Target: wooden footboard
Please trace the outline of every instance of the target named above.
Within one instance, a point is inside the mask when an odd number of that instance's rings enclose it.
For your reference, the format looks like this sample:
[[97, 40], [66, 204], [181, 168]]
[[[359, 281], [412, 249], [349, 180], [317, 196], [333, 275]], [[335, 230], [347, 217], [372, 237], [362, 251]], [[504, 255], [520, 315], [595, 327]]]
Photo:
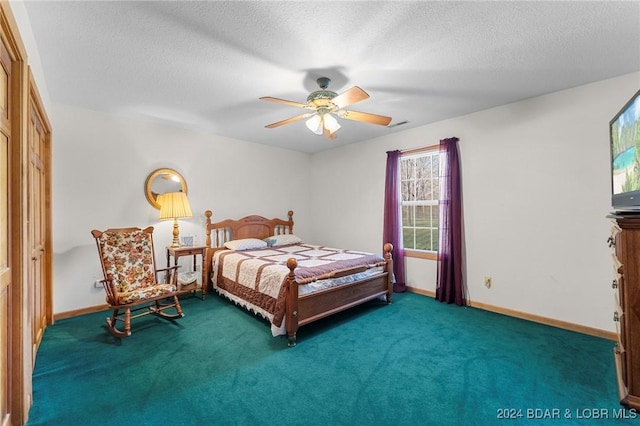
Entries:
[[[298, 295], [298, 284], [295, 279], [295, 270], [298, 262], [293, 258], [288, 259], [287, 266], [290, 271], [285, 284], [287, 289], [286, 300], [285, 321], [289, 346], [295, 346], [297, 330], [301, 326], [376, 298], [385, 295], [387, 303], [391, 303], [393, 288], [392, 278], [393, 264], [391, 253], [393, 246], [387, 242], [384, 247], [385, 268], [382, 274], [371, 277], [345, 285], [331, 288], [302, 296]], [[359, 267], [348, 270], [344, 270], [332, 276], [336, 278], [358, 272]]]

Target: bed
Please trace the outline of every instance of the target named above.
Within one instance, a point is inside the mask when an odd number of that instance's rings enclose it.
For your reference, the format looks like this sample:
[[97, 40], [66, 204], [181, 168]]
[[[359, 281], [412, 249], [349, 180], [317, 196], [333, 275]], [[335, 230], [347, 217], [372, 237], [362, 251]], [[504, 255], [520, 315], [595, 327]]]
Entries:
[[357, 305], [376, 299], [384, 300], [388, 305], [392, 300], [392, 244], [385, 244], [383, 256], [351, 250], [338, 249], [310, 244], [301, 240], [293, 231], [293, 212], [289, 210], [287, 219], [269, 219], [256, 215], [213, 222], [211, 209], [205, 212], [206, 254], [204, 266], [205, 285], [219, 294], [248, 310], [269, 320], [273, 336], [287, 335], [289, 346], [296, 346], [296, 337], [299, 327]]

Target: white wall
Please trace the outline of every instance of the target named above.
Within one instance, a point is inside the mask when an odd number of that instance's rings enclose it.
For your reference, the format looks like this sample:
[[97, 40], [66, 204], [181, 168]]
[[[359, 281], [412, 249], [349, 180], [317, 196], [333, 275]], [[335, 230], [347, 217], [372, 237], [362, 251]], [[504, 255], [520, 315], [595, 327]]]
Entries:
[[[640, 86], [640, 72], [444, 121], [314, 155], [311, 180], [314, 194], [310, 207], [314, 213], [313, 238], [321, 244], [333, 244], [380, 252], [386, 151], [433, 145], [443, 138], [454, 136], [460, 138], [466, 254], [466, 274], [469, 298], [473, 301], [609, 331], [614, 331], [611, 253], [606, 244], [611, 226], [606, 216], [610, 210], [610, 194], [608, 122]], [[407, 282], [409, 286], [435, 291], [435, 261], [407, 258]], [[483, 283], [483, 276], [493, 276], [493, 286], [488, 290]]]
[[166, 261], [163, 249], [172, 240], [172, 221], [158, 221], [159, 212], [148, 203], [144, 194], [144, 182], [149, 173], [160, 167], [173, 168], [183, 175], [188, 185], [188, 194], [194, 217], [179, 221], [181, 235], [197, 235], [200, 242], [204, 241], [204, 210], [211, 209], [214, 214], [213, 219], [238, 218], [250, 214], [286, 218], [288, 209], [294, 210], [295, 232], [303, 236], [310, 233], [308, 182], [310, 155], [206, 134], [189, 132], [182, 129], [141, 121], [137, 121], [75, 107], [54, 104], [49, 112], [55, 124], [53, 146], [53, 228], [54, 254], [54, 314], [104, 303], [104, 290], [93, 288], [93, 280], [101, 275], [95, 243], [89, 232], [93, 229], [155, 225], [154, 237], [158, 263], [163, 266]]

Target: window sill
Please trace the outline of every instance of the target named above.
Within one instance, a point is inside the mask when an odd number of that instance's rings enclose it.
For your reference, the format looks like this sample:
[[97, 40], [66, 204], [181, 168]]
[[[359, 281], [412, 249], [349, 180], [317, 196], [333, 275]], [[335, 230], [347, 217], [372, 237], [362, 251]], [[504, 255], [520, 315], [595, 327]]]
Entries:
[[405, 249], [404, 253], [405, 257], [419, 258], [424, 259], [437, 260], [437, 253], [432, 253], [422, 252], [410, 250]]

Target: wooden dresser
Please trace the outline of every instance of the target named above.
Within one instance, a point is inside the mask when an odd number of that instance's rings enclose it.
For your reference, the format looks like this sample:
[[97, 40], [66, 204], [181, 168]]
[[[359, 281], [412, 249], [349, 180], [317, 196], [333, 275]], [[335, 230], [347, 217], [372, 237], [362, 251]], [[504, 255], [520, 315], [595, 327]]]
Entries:
[[615, 306], [614, 319], [617, 328], [618, 340], [614, 348], [614, 355], [620, 400], [621, 404], [633, 408], [640, 409], [640, 213], [616, 213], [609, 216], [614, 224], [608, 243], [613, 250], [613, 270], [614, 276], [612, 284], [615, 294]]

